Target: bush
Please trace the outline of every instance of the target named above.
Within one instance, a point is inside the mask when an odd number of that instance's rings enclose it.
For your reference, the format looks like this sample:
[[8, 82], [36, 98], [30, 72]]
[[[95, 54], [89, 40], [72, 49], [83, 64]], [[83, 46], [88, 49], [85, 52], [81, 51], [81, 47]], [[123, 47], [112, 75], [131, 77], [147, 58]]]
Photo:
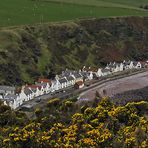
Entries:
[[10, 107], [5, 105], [1, 105], [0, 108], [0, 113], [3, 113], [7, 111], [7, 110], [11, 110], [11, 108]]
[[48, 100], [47, 106], [50, 107], [56, 107], [60, 104], [61, 100], [57, 98], [53, 99], [49, 101]]
[[148, 10], [148, 5], [145, 5], [143, 8], [147, 10]]
[[38, 118], [42, 117], [43, 113], [43, 111], [39, 108], [38, 107], [35, 111], [35, 114], [37, 118]]

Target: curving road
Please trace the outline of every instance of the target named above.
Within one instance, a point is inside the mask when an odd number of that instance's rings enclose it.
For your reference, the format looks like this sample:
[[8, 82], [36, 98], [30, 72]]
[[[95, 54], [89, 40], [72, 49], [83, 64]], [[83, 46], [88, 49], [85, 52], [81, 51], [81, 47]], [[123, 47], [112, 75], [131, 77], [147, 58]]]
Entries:
[[[72, 87], [66, 88], [65, 92], [61, 92], [53, 94], [54, 95], [49, 94], [43, 95], [35, 98], [31, 100], [26, 102], [20, 107], [17, 109], [21, 109], [23, 105], [29, 105], [31, 109], [32, 108], [34, 109], [39, 107], [44, 108], [44, 107], [50, 99], [55, 98], [61, 98], [59, 99], [69, 98], [73, 96], [79, 96], [78, 99], [81, 100], [88, 99], [86, 100], [94, 99], [96, 91], [97, 91], [103, 96], [104, 96], [103, 91], [105, 89], [107, 93], [106, 95], [111, 96], [117, 93], [122, 92], [129, 90], [137, 89], [142, 88], [146, 86], [148, 86], [148, 69], [144, 69], [142, 70], [128, 73], [128, 74], [123, 72], [113, 76], [112, 78], [110, 77], [105, 78], [102, 80], [95, 80], [96, 82], [91, 84], [90, 86], [86, 86], [81, 89], [79, 89], [77, 90]], [[42, 101], [37, 101], [39, 99]], [[128, 75], [133, 75], [131, 76]]]
[[110, 97], [115, 95], [116, 94], [126, 92], [126, 91], [140, 89], [145, 87], [148, 86], [148, 71], [145, 71], [147, 72], [137, 74], [132, 76], [127, 77], [119, 79], [106, 82], [91, 89], [84, 92], [79, 95], [79, 100], [83, 100], [85, 99], [90, 100], [95, 98], [96, 91], [98, 91], [100, 95], [100, 96], [104, 97], [105, 96], [110, 96]]

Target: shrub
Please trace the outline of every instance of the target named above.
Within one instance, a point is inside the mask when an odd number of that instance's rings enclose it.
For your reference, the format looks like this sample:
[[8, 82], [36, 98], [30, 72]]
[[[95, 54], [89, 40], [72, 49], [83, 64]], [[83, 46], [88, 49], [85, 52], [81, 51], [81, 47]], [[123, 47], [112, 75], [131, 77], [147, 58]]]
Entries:
[[35, 115], [39, 118], [42, 117], [43, 113], [43, 111], [39, 108], [38, 107], [35, 111]]
[[143, 8], [147, 10], [148, 10], [148, 5], [145, 5]]
[[49, 101], [48, 100], [47, 106], [50, 107], [56, 107], [60, 104], [61, 100], [57, 98], [53, 99]]

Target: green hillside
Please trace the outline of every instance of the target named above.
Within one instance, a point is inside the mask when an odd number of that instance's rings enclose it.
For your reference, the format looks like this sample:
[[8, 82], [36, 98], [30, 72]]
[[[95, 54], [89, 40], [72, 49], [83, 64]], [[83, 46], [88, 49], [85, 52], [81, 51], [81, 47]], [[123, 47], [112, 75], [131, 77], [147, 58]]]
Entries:
[[[148, 4], [148, 1], [146, 0], [41, 0], [41, 1], [45, 2], [49, 1], [47, 2], [54, 2], [65, 3], [76, 4], [83, 5], [96, 6], [111, 7], [117, 7], [126, 8], [135, 9], [139, 8], [139, 6]], [[35, 0], [37, 1], [39, 0]]]
[[105, 2], [109, 2], [121, 4], [133, 6], [139, 7], [140, 5], [144, 5], [148, 4], [148, 1], [146, 0], [102, 0]]
[[146, 4], [146, 0], [145, 1], [137, 0], [133, 2], [132, 1], [132, 0], [129, 1], [125, 0], [127, 1], [115, 2], [118, 0], [106, 0], [104, 1], [94, 0], [51, 0], [53, 1], [47, 0], [12, 0], [5, 0], [1, 1], [0, 2], [0, 26], [11, 26], [29, 24], [39, 23], [46, 22], [54, 22], [71, 20], [79, 18], [86, 18], [95, 17], [97, 18], [102, 17], [123, 16], [148, 16], [148, 11], [139, 8], [139, 7], [142, 3]]
[[58, 73], [67, 68], [72, 69], [76, 69], [81, 68], [85, 65], [92, 66], [102, 66], [107, 63], [111, 61], [121, 61], [125, 59], [138, 60], [148, 60], [148, 38], [147, 40], [148, 33], [148, 17], [122, 17], [120, 18], [111, 18], [93, 19], [87, 20], [53, 24], [49, 23], [38, 25], [13, 27], [11, 28], [4, 28], [0, 30], [0, 84], [19, 85], [26, 83], [31, 83], [35, 80], [40, 76], [51, 77], [55, 72]]

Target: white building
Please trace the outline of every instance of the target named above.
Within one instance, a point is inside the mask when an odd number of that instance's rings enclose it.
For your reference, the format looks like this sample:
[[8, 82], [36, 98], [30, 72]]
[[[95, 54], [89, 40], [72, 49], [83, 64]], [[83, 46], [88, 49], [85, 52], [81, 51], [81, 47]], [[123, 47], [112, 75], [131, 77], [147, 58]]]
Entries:
[[19, 107], [21, 105], [22, 105], [23, 102], [19, 95], [9, 94], [5, 96], [4, 99], [4, 104], [9, 106], [13, 109], [15, 109]]
[[128, 60], [130, 61], [125, 61], [124, 59], [123, 63], [124, 67], [124, 70], [131, 69], [133, 69], [134, 68], [133, 61]]
[[73, 86], [75, 84], [75, 80], [73, 75], [70, 75], [66, 77], [67, 81], [67, 86]]
[[61, 78], [59, 80], [60, 85], [61, 83], [61, 89], [68, 87], [68, 79], [67, 81], [66, 77]]
[[105, 76], [112, 74], [110, 73], [112, 72], [108, 69], [102, 69], [102, 75]]
[[134, 68], [138, 69], [141, 68], [142, 68], [142, 64], [139, 62], [134, 61], [133, 64]]
[[16, 88], [11, 86], [9, 86], [1, 85], [0, 88], [0, 95], [4, 94], [2, 95], [11, 94], [15, 94], [15, 92]]

